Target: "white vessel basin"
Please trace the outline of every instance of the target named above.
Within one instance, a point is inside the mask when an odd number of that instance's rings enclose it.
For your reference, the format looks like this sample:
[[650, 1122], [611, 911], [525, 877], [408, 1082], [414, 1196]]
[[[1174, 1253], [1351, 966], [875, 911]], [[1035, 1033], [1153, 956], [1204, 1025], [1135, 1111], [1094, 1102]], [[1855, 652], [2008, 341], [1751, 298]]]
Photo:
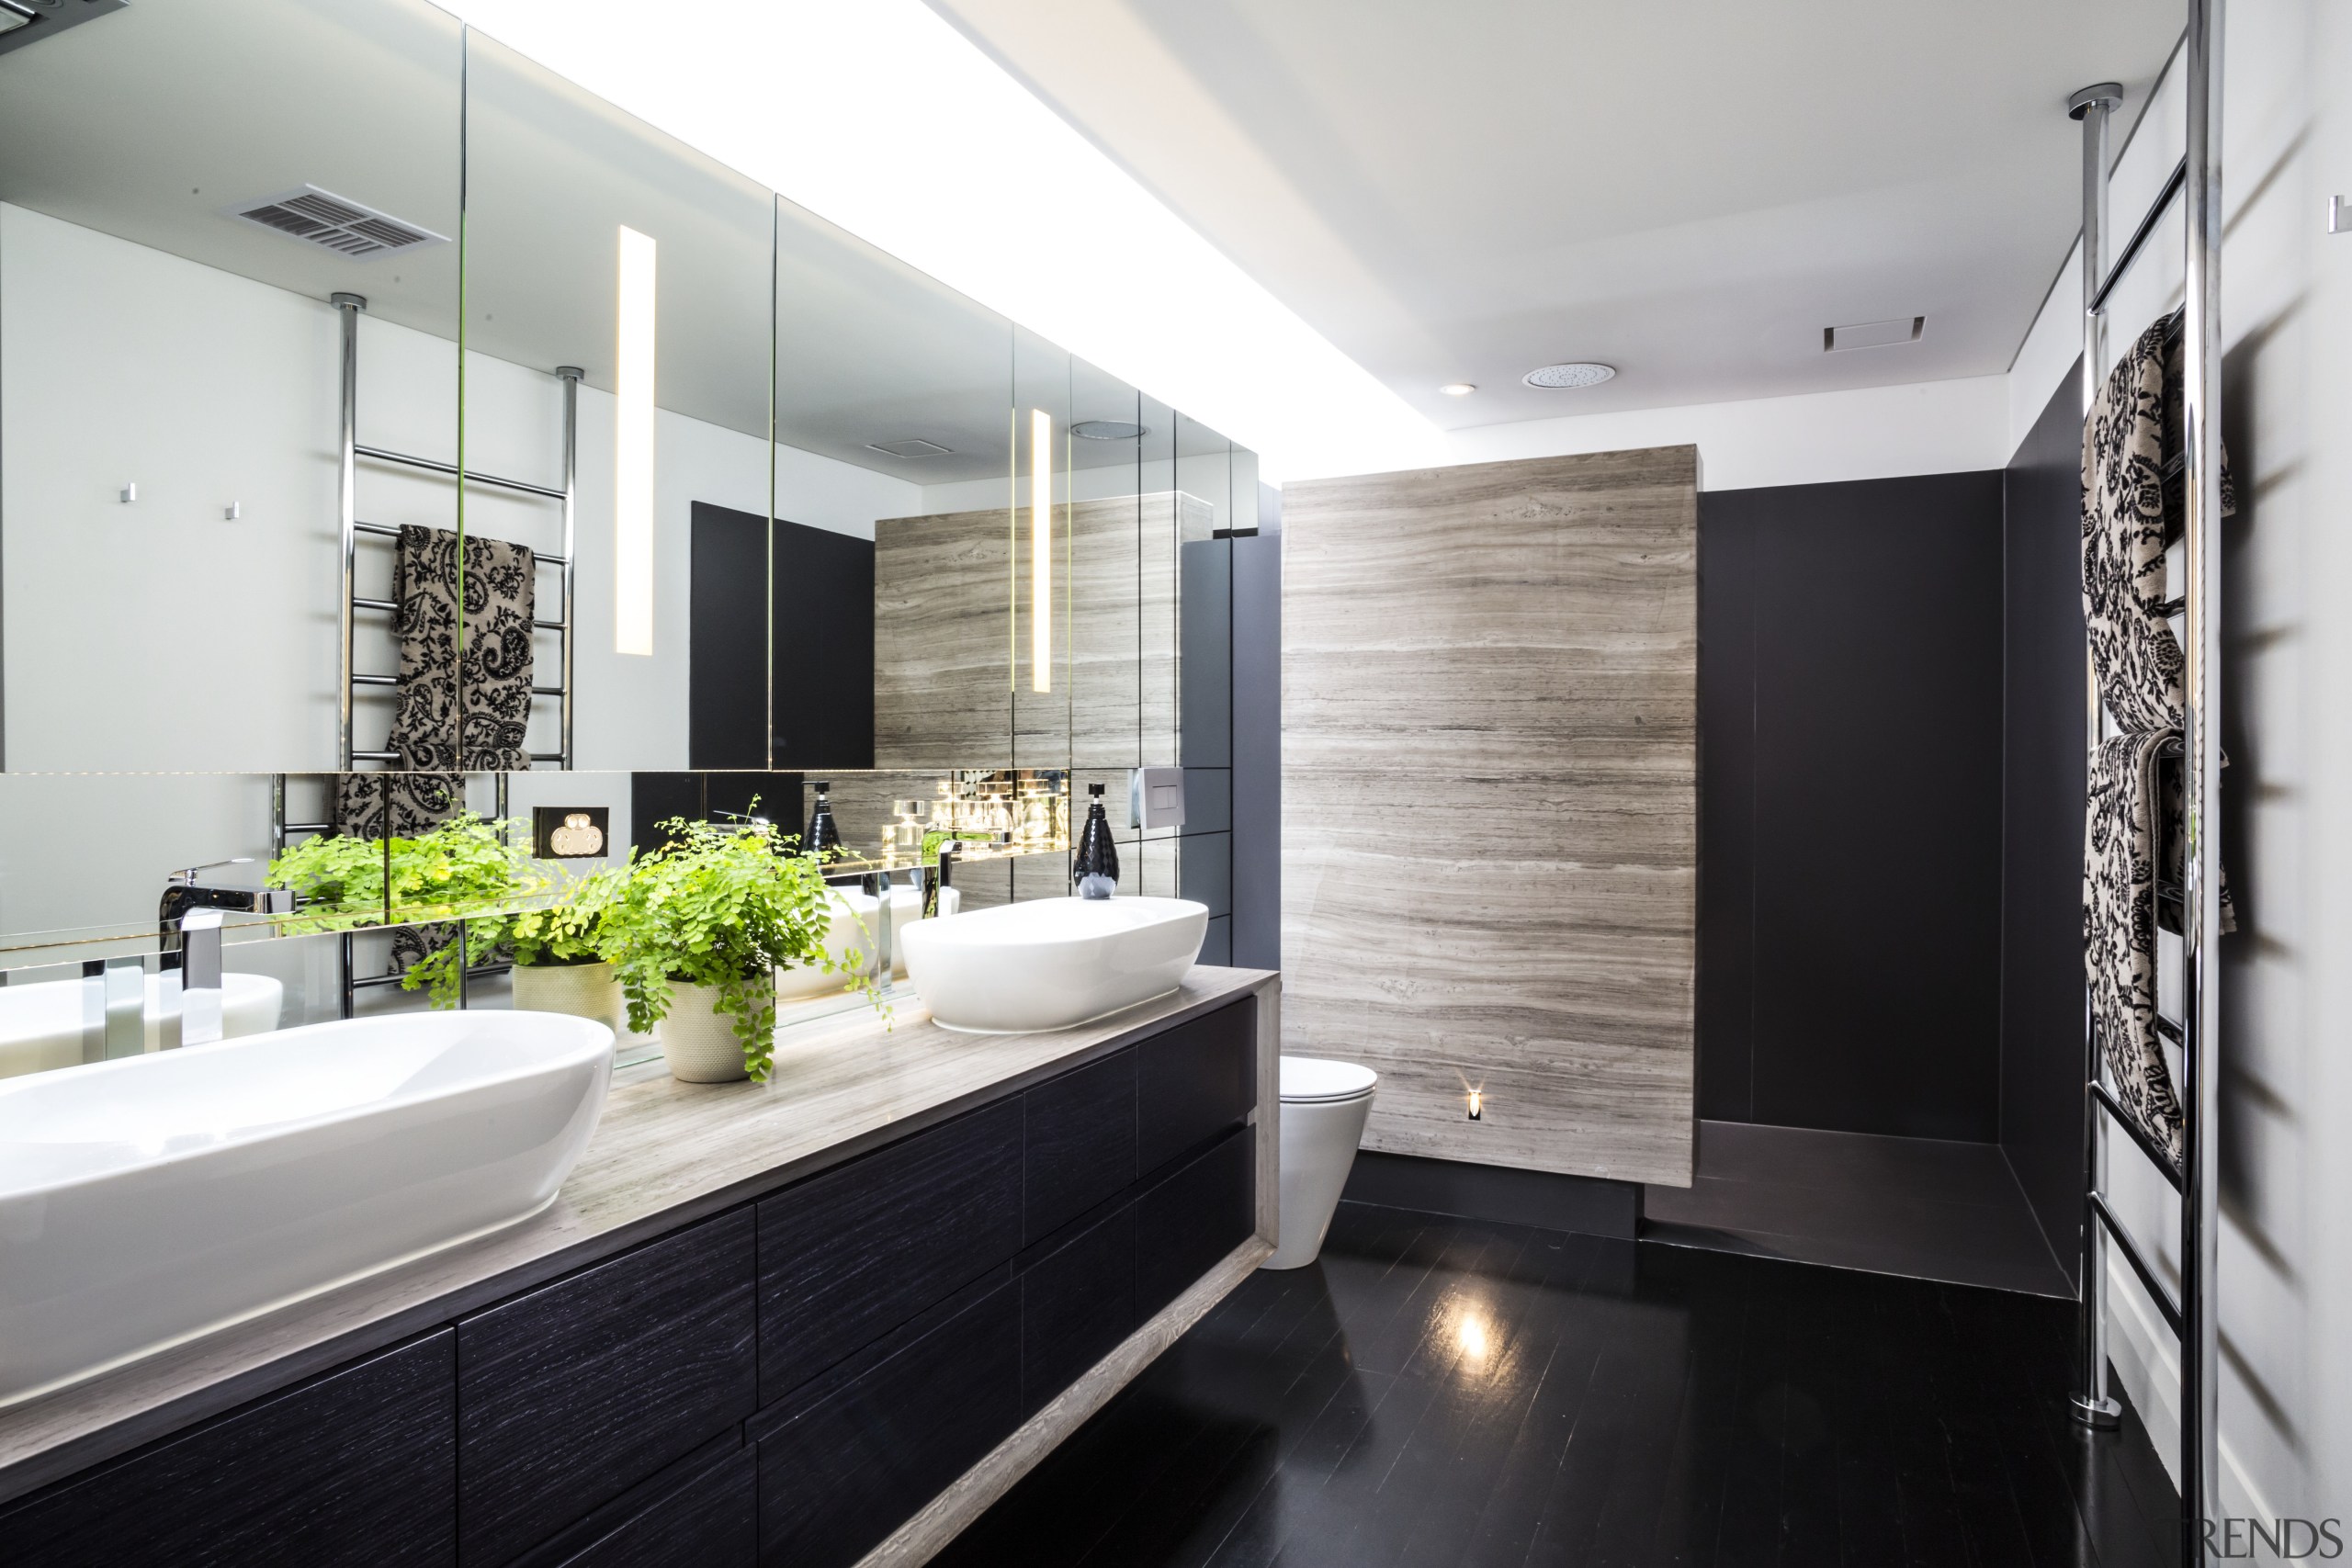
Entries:
[[1043, 1032], [1091, 1021], [1174, 990], [1198, 956], [1209, 918], [1205, 905], [1180, 899], [1141, 897], [1088, 900], [1073, 897], [1019, 903], [907, 925], [902, 934], [910, 980], [936, 1022], [948, 1029], [984, 1033]]
[[300, 1298], [508, 1225], [549, 1204], [597, 1124], [610, 1072], [612, 1032], [604, 1024], [553, 1013], [475, 1011], [329, 1022], [0, 1082], [0, 1406], [15, 1403]]
[[[88, 981], [64, 980], [0, 987], [0, 1078], [81, 1065]], [[223, 1038], [232, 1038], [275, 1031], [282, 1010], [283, 985], [275, 977], [229, 972], [222, 976]], [[165, 993], [163, 975], [145, 976], [144, 1030], [147, 1052], [159, 1050], [167, 1036], [175, 1041], [180, 996], [175, 984]]]

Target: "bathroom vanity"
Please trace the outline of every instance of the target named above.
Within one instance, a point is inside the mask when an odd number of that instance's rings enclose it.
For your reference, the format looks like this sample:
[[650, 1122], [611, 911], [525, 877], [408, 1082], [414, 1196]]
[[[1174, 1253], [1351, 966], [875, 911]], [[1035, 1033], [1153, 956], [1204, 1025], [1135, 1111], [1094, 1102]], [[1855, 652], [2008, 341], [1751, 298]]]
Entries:
[[857, 1014], [790, 1032], [771, 1085], [688, 1086], [652, 1064], [618, 1072], [602, 1125], [553, 1208], [523, 1224], [0, 1413], [0, 1562], [17, 1565], [342, 1564], [787, 1564], [921, 1563], [1268, 1256], [1273, 1237], [1277, 979], [1265, 972], [1198, 967], [1177, 993], [1097, 1024], [1052, 1034], [976, 1036], [942, 1031], [914, 1009], [889, 1021]]

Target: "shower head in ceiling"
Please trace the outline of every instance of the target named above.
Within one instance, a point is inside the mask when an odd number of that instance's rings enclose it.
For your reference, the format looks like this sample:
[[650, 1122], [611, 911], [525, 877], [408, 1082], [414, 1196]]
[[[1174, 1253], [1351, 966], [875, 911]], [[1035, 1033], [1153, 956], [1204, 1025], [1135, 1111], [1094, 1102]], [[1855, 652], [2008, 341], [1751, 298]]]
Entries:
[[1529, 372], [1523, 378], [1526, 385], [1544, 389], [1573, 389], [1595, 386], [1611, 379], [1617, 372], [1613, 367], [1597, 362], [1566, 362], [1542, 367]]
[[1078, 438], [1095, 441], [1136, 441], [1149, 434], [1148, 426], [1130, 422], [1094, 419], [1078, 422], [1069, 427], [1071, 434]]

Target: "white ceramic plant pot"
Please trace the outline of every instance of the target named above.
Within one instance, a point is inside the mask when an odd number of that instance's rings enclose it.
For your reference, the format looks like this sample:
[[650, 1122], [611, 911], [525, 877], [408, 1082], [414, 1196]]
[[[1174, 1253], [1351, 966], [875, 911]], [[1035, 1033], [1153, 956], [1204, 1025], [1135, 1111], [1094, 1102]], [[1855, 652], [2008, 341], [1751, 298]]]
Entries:
[[742, 1043], [734, 1032], [735, 1017], [715, 1011], [718, 987], [673, 982], [671, 1004], [659, 1027], [659, 1038], [673, 1077], [694, 1083], [722, 1083], [747, 1077]]
[[543, 1011], [592, 1020], [614, 1028], [617, 1039], [626, 1030], [626, 1005], [611, 964], [597, 962], [585, 964], [516, 965], [512, 973], [514, 1005], [517, 1010]]

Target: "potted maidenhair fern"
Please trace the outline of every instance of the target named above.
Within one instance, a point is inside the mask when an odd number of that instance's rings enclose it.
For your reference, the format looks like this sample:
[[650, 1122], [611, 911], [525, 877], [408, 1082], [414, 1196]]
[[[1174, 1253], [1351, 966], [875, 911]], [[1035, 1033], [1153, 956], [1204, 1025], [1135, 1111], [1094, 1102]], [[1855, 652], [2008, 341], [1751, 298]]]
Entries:
[[[835, 910], [817, 857], [793, 852], [793, 842], [765, 822], [716, 824], [675, 818], [662, 825], [670, 841], [629, 864], [616, 892], [599, 910], [596, 946], [614, 962], [632, 1029], [648, 1032], [658, 1026], [672, 1076], [692, 1083], [768, 1078], [774, 1065], [776, 971], [804, 967], [850, 976], [854, 962], [829, 951], [825, 941]], [[847, 987], [874, 994], [873, 981], [852, 976]]]

